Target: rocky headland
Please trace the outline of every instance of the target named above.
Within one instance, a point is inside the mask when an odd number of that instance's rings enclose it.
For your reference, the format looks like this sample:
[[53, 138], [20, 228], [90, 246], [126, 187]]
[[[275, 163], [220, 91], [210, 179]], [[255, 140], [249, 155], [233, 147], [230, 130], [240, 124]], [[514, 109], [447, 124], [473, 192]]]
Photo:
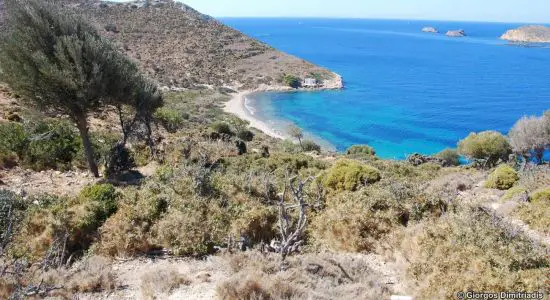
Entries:
[[501, 36], [501, 39], [513, 42], [524, 43], [550, 43], [550, 27], [539, 25], [530, 25], [528, 26], [523, 26], [519, 28], [510, 30]]
[[282, 52], [225, 25], [213, 18], [200, 13], [185, 4], [169, 0], [139, 1], [121, 3], [97, 1], [65, 0], [66, 3], [93, 20], [102, 33], [117, 42], [126, 53], [138, 62], [142, 69], [162, 85], [171, 89], [192, 88], [203, 85], [215, 87], [229, 87], [236, 90], [252, 90], [265, 86], [283, 86], [282, 78], [286, 73], [304, 79], [310, 77], [318, 79], [318, 88], [338, 88], [342, 86], [340, 77], [335, 73], [296, 57]]

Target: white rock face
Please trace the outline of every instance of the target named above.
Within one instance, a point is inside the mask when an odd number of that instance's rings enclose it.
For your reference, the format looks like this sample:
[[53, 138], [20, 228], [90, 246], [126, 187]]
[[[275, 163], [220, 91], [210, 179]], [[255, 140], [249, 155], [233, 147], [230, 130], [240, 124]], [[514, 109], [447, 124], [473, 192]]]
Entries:
[[550, 27], [543, 26], [539, 25], [530, 25], [528, 26], [524, 26], [517, 29], [509, 30], [505, 34], [501, 36], [501, 39], [514, 42], [531, 43], [550, 43]]

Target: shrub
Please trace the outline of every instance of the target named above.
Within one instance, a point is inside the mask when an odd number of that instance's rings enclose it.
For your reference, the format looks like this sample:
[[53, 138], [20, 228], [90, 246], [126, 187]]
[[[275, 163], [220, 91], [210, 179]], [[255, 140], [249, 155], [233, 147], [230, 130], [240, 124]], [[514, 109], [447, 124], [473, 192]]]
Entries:
[[543, 203], [550, 204], [550, 188], [545, 188], [547, 189], [544, 189], [536, 191], [531, 195], [530, 200], [533, 203]]
[[442, 159], [445, 163], [446, 165], [451, 166], [456, 166], [460, 165], [460, 157], [457, 150], [448, 148], [434, 155], [438, 158]]
[[244, 130], [239, 130], [237, 133], [237, 137], [242, 140], [248, 142], [252, 141], [254, 137], [254, 133], [249, 130], [243, 129]]
[[478, 133], [472, 133], [463, 140], [458, 143], [458, 152], [461, 154], [473, 159], [487, 159], [490, 166], [499, 160], [497, 159], [507, 160], [512, 151], [511, 147], [507, 139], [501, 133], [494, 131], [486, 131]]
[[339, 160], [336, 164], [323, 175], [323, 183], [325, 187], [335, 190], [344, 190], [353, 191], [362, 186], [379, 181], [381, 178], [380, 172], [375, 168], [365, 165], [363, 165], [355, 161], [349, 160]]
[[278, 219], [278, 211], [274, 207], [258, 204], [250, 204], [239, 207], [238, 213], [235, 213], [236, 217], [231, 221], [231, 233], [236, 237], [245, 236], [249, 238], [252, 243], [264, 242], [268, 243], [279, 234], [278, 233], [276, 226]]
[[519, 179], [518, 173], [514, 169], [508, 165], [501, 165], [491, 173], [488, 178], [485, 184], [486, 188], [491, 188], [503, 190], [507, 190], [511, 188]]
[[97, 207], [95, 207], [96, 211], [96, 219], [101, 222], [105, 221], [109, 216], [116, 212], [119, 199], [121, 195], [116, 190], [114, 186], [110, 184], [98, 184], [94, 185], [90, 185], [82, 189], [78, 197], [81, 203], [89, 202], [93, 202]]
[[224, 122], [216, 122], [211, 125], [211, 129], [216, 132], [220, 134], [234, 135], [233, 134], [233, 133], [231, 130], [231, 129], [230, 125]]
[[343, 193], [328, 201], [327, 208], [320, 213], [313, 219], [310, 231], [315, 243], [324, 247], [337, 251], [348, 251], [352, 252], [371, 251], [375, 249], [378, 240], [391, 231], [398, 222], [398, 205], [394, 202], [390, 201], [391, 197], [386, 191], [382, 191], [378, 194], [366, 195], [355, 193]]
[[178, 110], [165, 107], [161, 107], [155, 112], [154, 116], [161, 124], [167, 131], [173, 133], [182, 128], [182, 127], [185, 122], [185, 120], [189, 118], [189, 115], [182, 112]]
[[502, 198], [504, 200], [510, 200], [519, 195], [527, 193], [527, 190], [522, 186], [514, 186], [506, 191]]
[[140, 287], [142, 299], [149, 300], [159, 299], [161, 295], [167, 295], [171, 291], [182, 285], [188, 285], [192, 282], [188, 278], [180, 273], [175, 268], [158, 268], [142, 275]]
[[311, 151], [317, 152], [321, 152], [321, 146], [310, 140], [304, 140], [302, 143], [302, 145], [303, 151], [308, 152], [313, 152]]
[[187, 202], [185, 207], [170, 209], [151, 229], [151, 240], [156, 244], [173, 251], [175, 255], [186, 256], [201, 256], [213, 253], [213, 246], [221, 244], [226, 239], [228, 231], [228, 221], [226, 213], [214, 204], [192, 200]]
[[542, 232], [547, 235], [550, 234], [550, 188], [540, 190], [536, 191], [531, 195], [529, 203], [523, 203], [515, 210], [514, 215], [516, 216], [528, 225], [532, 229]]
[[367, 145], [353, 145], [346, 150], [346, 154], [349, 155], [366, 155], [373, 156], [376, 154], [374, 148]]
[[518, 290], [544, 290], [547, 285], [546, 276], [550, 262], [544, 248], [534, 245], [530, 239], [511, 228], [493, 215], [476, 208], [456, 213], [450, 213], [445, 217], [426, 223], [421, 226], [410, 227], [403, 235], [404, 239], [401, 243], [406, 260], [410, 263], [408, 270], [409, 277], [419, 284], [420, 290], [414, 299], [450, 299], [456, 296], [456, 290], [491, 290], [495, 291]]
[[15, 154], [21, 157], [28, 141], [28, 135], [25, 131], [24, 127], [20, 123], [10, 122], [0, 123], [0, 154]]
[[301, 87], [301, 82], [300, 78], [293, 75], [290, 75], [288, 74], [283, 76], [283, 80], [284, 84], [288, 86], [296, 89], [300, 87]]
[[69, 123], [64, 121], [53, 121], [49, 122], [39, 122], [32, 130], [27, 147], [24, 151], [23, 158], [23, 165], [37, 171], [49, 169], [58, 169], [65, 170], [70, 168], [73, 160], [76, 156], [80, 144], [78, 135], [76, 133], [73, 126]]

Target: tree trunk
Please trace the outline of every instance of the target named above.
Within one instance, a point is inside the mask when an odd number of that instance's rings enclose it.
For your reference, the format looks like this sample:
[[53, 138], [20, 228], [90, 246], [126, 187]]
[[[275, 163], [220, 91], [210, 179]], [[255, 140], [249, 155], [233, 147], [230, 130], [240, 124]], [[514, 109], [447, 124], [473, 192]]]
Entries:
[[85, 116], [81, 117], [78, 117], [76, 124], [80, 134], [85, 152], [85, 153], [89, 168], [89, 170], [96, 178], [100, 177], [98, 169], [96, 162], [94, 158], [94, 152], [91, 141], [89, 136], [88, 127], [87, 121]]

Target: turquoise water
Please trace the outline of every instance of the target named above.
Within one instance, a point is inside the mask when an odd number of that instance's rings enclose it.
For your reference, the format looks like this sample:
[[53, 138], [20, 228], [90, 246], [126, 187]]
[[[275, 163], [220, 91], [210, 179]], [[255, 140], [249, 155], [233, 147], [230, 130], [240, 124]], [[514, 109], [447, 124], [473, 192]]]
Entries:
[[[475, 131], [496, 130], [506, 133], [522, 115], [540, 115], [544, 109], [550, 109], [550, 47], [539, 45], [527, 47], [510, 45], [498, 38], [504, 32], [521, 24], [442, 22], [428, 21], [293, 19], [222, 19], [224, 23], [261, 40], [279, 49], [335, 71], [343, 76], [346, 88], [341, 91], [257, 94], [248, 103], [257, 115], [279, 125], [288, 122], [293, 122], [315, 137], [328, 143], [341, 151], [354, 144], [368, 144], [374, 147], [380, 157], [400, 159], [414, 152], [433, 154], [447, 147], [455, 147], [458, 140]], [[423, 26], [434, 26], [442, 32], [452, 29], [464, 29], [469, 36], [465, 38], [452, 38], [419, 32]]]

